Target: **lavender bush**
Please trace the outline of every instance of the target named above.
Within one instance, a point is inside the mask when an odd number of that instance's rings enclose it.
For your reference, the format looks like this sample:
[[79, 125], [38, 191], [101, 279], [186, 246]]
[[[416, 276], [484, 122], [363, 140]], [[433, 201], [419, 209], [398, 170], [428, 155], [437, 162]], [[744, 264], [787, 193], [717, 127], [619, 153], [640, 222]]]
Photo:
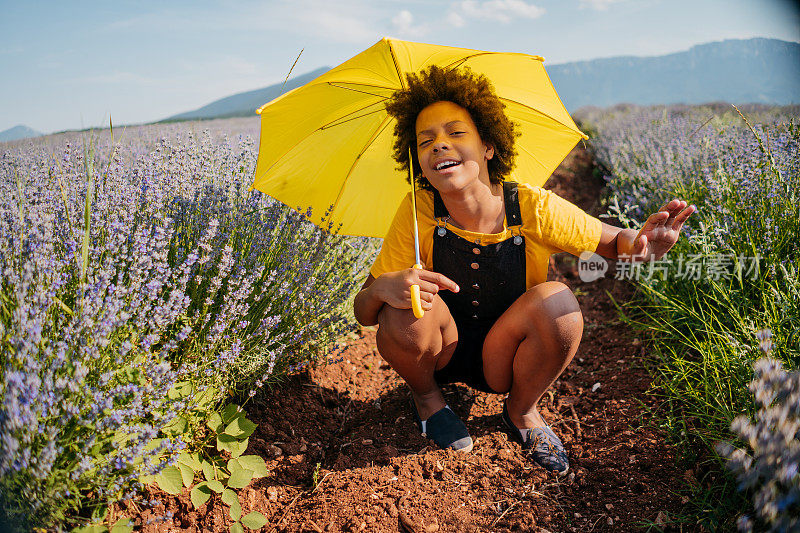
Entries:
[[[608, 170], [610, 212], [625, 224], [636, 226], [671, 198], [682, 197], [699, 207], [685, 228], [686, 235], [651, 275], [642, 275], [637, 282], [646, 298], [636, 303], [647, 316], [641, 323], [657, 336], [658, 376], [677, 412], [673, 422], [710, 444], [726, 436], [731, 419], [746, 408], [742, 392], [749, 382], [750, 366], [759, 353], [749, 347], [760, 324], [767, 324], [774, 333], [774, 340], [791, 368], [800, 360], [800, 273], [800, 169], [800, 127], [791, 113], [798, 109], [754, 109], [761, 123], [750, 127], [733, 108], [725, 112], [715, 108], [678, 106], [670, 108], [627, 108], [588, 112], [583, 118], [590, 121], [597, 133], [592, 143]], [[716, 264], [717, 273], [706, 270], [699, 276], [687, 276], [685, 266], [689, 259], [707, 265]]]
[[[738, 416], [731, 425], [731, 429], [747, 448], [737, 448], [727, 443], [718, 445], [718, 451], [729, 460], [728, 466], [737, 476], [740, 488], [753, 491], [753, 505], [758, 522], [771, 532], [784, 533], [800, 530], [800, 441], [800, 372], [787, 372], [780, 361], [766, 356], [754, 364], [755, 376], [749, 387], [755, 398], [757, 409], [754, 421], [746, 416]], [[755, 524], [751, 516], [743, 515], [738, 520], [739, 530], [750, 532]]]
[[243, 392], [278, 378], [294, 366], [318, 359], [352, 321], [347, 314], [355, 282], [376, 247], [370, 240], [339, 237], [311, 225], [305, 217], [249, 188], [256, 154], [252, 138], [218, 131], [195, 134], [184, 125], [128, 130], [120, 142], [119, 133], [52, 138], [4, 145], [0, 162], [0, 370], [0, 500], [6, 520], [21, 526], [79, 523], [75, 516], [101, 516], [107, 502], [133, 496], [142, 476], [155, 474], [173, 462], [178, 452], [194, 444], [183, 440], [186, 428], [230, 393]]
[[[647, 216], [672, 198], [681, 197], [699, 208], [684, 228], [685, 235], [671, 252], [650, 271], [646, 266], [634, 278], [640, 295], [628, 308], [627, 319], [650, 335], [655, 383], [664, 399], [664, 417], [677, 439], [704, 443], [706, 451], [719, 441], [730, 439], [730, 422], [751, 408], [746, 391], [752, 376], [752, 365], [760, 356], [757, 334], [766, 326], [772, 333], [773, 354], [792, 370], [800, 365], [800, 219], [800, 110], [796, 107], [742, 109], [744, 117], [733, 108], [716, 106], [641, 108], [627, 106], [608, 110], [590, 110], [583, 116], [597, 133], [592, 143], [608, 174], [609, 212], [625, 225], [637, 228]], [[688, 263], [703, 266], [693, 276]], [[711, 529], [722, 526], [712, 520], [703, 525]]]

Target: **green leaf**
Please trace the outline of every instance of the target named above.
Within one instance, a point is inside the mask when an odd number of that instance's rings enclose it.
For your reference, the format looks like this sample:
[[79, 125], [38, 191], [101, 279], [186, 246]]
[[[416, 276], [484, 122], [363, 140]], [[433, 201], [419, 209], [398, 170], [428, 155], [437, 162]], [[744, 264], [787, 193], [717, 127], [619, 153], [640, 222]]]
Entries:
[[207, 481], [211, 481], [216, 479], [215, 470], [214, 466], [207, 460], [203, 460], [201, 463], [201, 468], [203, 472], [204, 476]]
[[256, 424], [246, 418], [243, 413], [242, 413], [231, 421], [224, 430], [224, 433], [240, 439], [251, 436], [257, 426]]
[[228, 481], [228, 486], [234, 488], [244, 488], [249, 484], [253, 477], [253, 471], [242, 468], [237, 464], [233, 464], [236, 468], [231, 470], [231, 475]]
[[253, 471], [253, 478], [259, 478], [264, 477], [269, 473], [263, 458], [257, 455], [243, 455], [228, 461], [228, 469], [232, 471], [231, 463], [234, 461], [238, 463], [241, 468], [247, 469]]
[[221, 481], [216, 480], [212, 480], [207, 482], [207, 486], [213, 491], [218, 493], [222, 493], [225, 488]]
[[163, 438], [157, 438], [150, 441], [145, 445], [143, 449], [145, 452], [149, 452], [154, 450], [159, 446], [161, 445], [164, 440]]
[[237, 521], [241, 518], [242, 509], [236, 493], [233, 490], [227, 489], [222, 493], [222, 501], [230, 507], [229, 511], [232, 520]]
[[243, 454], [247, 448], [249, 441], [249, 437], [241, 441], [236, 438], [221, 432], [217, 437], [217, 449], [220, 451], [226, 451], [230, 453], [232, 457], [237, 457]]
[[74, 528], [70, 533], [107, 533], [108, 529], [106, 526], [97, 524], [91, 524], [86, 526], [78, 527]]
[[96, 506], [92, 512], [91, 516], [93, 522], [99, 522], [104, 521], [108, 513], [108, 503], [103, 502]]
[[169, 390], [167, 394], [169, 399], [173, 400], [177, 400], [188, 397], [192, 395], [194, 391], [194, 387], [190, 381], [183, 381], [177, 383]]
[[[233, 502], [238, 502], [238, 496], [236, 492], [227, 488], [222, 491], [221, 498], [222, 502], [229, 506], [233, 505]], [[238, 520], [237, 518], [233, 520]]]
[[230, 527], [230, 533], [244, 533], [244, 530], [242, 526], [239, 522], [234, 522]]
[[210, 416], [207, 422], [207, 426], [215, 433], [218, 434], [224, 431], [225, 423], [224, 425], [222, 416], [218, 413], [214, 412]]
[[242, 408], [235, 404], [229, 404], [222, 410], [222, 416], [223, 424], [226, 425], [230, 423], [239, 413], [243, 413]]
[[188, 466], [180, 462], [176, 463], [180, 471], [183, 483], [187, 488], [191, 486], [194, 480], [195, 471]]
[[193, 471], [198, 472], [202, 470], [202, 466], [199, 457], [198, 453], [187, 453], [185, 452], [180, 454], [178, 458], [178, 462], [187, 466], [193, 470]]
[[267, 521], [266, 517], [259, 512], [255, 511], [248, 514], [241, 519], [242, 524], [250, 529], [259, 529], [266, 525]]
[[110, 533], [131, 533], [134, 528], [134, 522], [131, 518], [123, 517], [116, 522], [111, 528]]
[[242, 509], [238, 499], [229, 507], [229, 512], [231, 519], [238, 521], [242, 515]]
[[188, 427], [188, 421], [185, 417], [181, 415], [171, 420], [168, 424], [163, 427], [161, 431], [165, 434], [169, 436], [176, 436], [185, 433]]
[[208, 388], [196, 394], [194, 400], [195, 405], [194, 410], [196, 411], [205, 413], [206, 411], [210, 410], [219, 394], [219, 391], [214, 387], [208, 387]]
[[206, 482], [201, 482], [191, 490], [190, 495], [191, 500], [196, 510], [205, 503], [210, 498], [211, 494], [211, 490]]
[[168, 466], [158, 474], [155, 476], [155, 480], [161, 489], [170, 494], [176, 495], [181, 492], [182, 484], [182, 479], [180, 470], [175, 466]]

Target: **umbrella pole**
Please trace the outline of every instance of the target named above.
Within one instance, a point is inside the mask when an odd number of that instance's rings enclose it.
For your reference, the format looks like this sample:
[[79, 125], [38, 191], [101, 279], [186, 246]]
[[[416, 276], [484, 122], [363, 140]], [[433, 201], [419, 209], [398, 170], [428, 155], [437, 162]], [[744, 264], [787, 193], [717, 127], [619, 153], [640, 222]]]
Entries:
[[[419, 234], [417, 216], [415, 186], [415, 182], [413, 174], [413, 162], [411, 148], [409, 148], [409, 177], [412, 188], [413, 232], [414, 230], [415, 263], [413, 266], [414, 269], [422, 269], [419, 246]], [[410, 287], [412, 303], [412, 308], [414, 315], [417, 319], [422, 318], [424, 311], [421, 304], [420, 291], [419, 285], [415, 284]]]

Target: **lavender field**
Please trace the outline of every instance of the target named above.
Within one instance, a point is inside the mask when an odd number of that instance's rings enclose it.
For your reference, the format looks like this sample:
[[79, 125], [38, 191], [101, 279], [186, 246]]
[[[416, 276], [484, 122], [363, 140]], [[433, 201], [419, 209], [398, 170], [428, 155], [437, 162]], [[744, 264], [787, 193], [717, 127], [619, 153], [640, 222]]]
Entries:
[[[64, 134], [0, 145], [0, 270], [0, 510], [0, 523], [99, 532], [108, 505], [123, 498], [139, 501], [141, 484], [155, 480], [166, 491], [193, 486], [194, 470], [207, 479], [192, 489], [192, 503], [233, 486], [234, 468], [207, 453], [215, 445], [258, 475], [259, 461], [241, 455], [253, 424], [226, 402], [246, 403], [256, 390], [304, 364], [323, 360], [352, 324], [350, 300], [380, 244], [374, 240], [336, 236], [309, 223], [305, 217], [249, 188], [256, 159], [258, 119], [235, 119]], [[591, 142], [608, 183], [607, 208], [618, 224], [633, 227], [674, 196], [699, 206], [678, 246], [659, 264], [629, 272], [639, 296], [624, 305], [624, 317], [648, 339], [649, 364], [665, 403], [660, 417], [687, 450], [704, 449], [694, 461], [730, 465], [736, 480], [708, 482], [684, 522], [724, 530], [737, 510], [736, 485], [747, 489], [748, 508], [739, 525], [786, 532], [797, 526], [800, 503], [800, 373], [800, 128], [797, 108], [745, 108], [742, 116], [728, 106], [588, 109], [577, 117], [593, 135]], [[131, 531], [131, 524], [118, 524], [114, 531]], [[224, 426], [237, 425], [236, 439]]]
[[735, 489], [748, 489], [752, 508], [739, 518], [739, 527], [793, 532], [800, 524], [800, 335], [800, 108], [734, 107], [721, 104], [715, 106], [587, 109], [578, 117], [593, 134], [592, 144], [608, 182], [608, 208], [622, 226], [636, 227], [671, 198], [683, 198], [699, 207], [685, 229], [686, 235], [664, 260], [632, 270], [627, 277], [639, 288], [639, 296], [625, 306], [626, 320], [650, 338], [649, 363], [665, 403], [661, 417], [685, 450], [705, 449], [693, 460], [712, 463], [729, 456], [736, 482], [710, 481], [709, 494], [695, 493], [696, 503], [686, 523], [702, 523], [708, 530], [726, 529], [726, 515], [739, 513]]
[[0, 369], [0, 499], [5, 513], [0, 522], [17, 524], [22, 531], [33, 526], [70, 529], [102, 519], [109, 502], [134, 497], [145, 476], [156, 474], [203, 447], [204, 424], [225, 397], [245, 402], [258, 388], [297, 367], [324, 357], [329, 347], [353, 325], [349, 302], [376, 249], [373, 240], [339, 237], [310, 224], [305, 217], [250, 189], [257, 151], [258, 119], [236, 119], [203, 123], [187, 123], [64, 134], [0, 145], [0, 271]]

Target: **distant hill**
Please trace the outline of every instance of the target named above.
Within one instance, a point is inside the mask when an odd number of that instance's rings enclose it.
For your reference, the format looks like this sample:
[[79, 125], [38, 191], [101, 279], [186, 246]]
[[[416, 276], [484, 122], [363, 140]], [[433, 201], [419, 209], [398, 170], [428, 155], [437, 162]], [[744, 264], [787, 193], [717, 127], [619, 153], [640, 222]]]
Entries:
[[280, 83], [265, 88], [236, 94], [220, 99], [198, 109], [169, 117], [160, 122], [237, 117], [250, 117], [255, 116], [255, 110], [270, 101], [284, 93], [303, 85], [328, 71], [331, 67], [322, 67], [313, 71], [289, 79], [284, 86]]
[[[643, 57], [626, 56], [552, 65], [546, 65], [548, 73], [566, 107], [571, 111], [586, 105], [605, 107], [619, 103], [650, 104], [725, 102], [740, 103], [787, 104], [800, 103], [800, 43], [762, 38], [728, 40], [697, 45], [686, 51], [661, 56]], [[285, 92], [302, 85], [327, 71], [330, 67], [324, 67], [288, 80], [285, 87], [280, 84], [223, 98], [198, 109], [170, 117], [164, 121], [192, 120], [244, 116], [253, 116], [254, 110]]]
[[10, 141], [41, 136], [43, 134], [24, 125], [18, 125], [0, 132], [0, 142]]
[[547, 66], [547, 71], [565, 106], [571, 111], [586, 105], [605, 107], [623, 102], [643, 105], [680, 103], [693, 104], [720, 101], [735, 103], [791, 104], [800, 102], [800, 43], [762, 38], [743, 40], [728, 40], [692, 46], [688, 51], [653, 57], [639, 57], [627, 56], [576, 62]]

